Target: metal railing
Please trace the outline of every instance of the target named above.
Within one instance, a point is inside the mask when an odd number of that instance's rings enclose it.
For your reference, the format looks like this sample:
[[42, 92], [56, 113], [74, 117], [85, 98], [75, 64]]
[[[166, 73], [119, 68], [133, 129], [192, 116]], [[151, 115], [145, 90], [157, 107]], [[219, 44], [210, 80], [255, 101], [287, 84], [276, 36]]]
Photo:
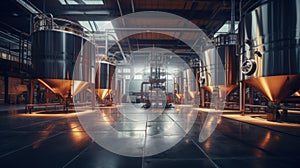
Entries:
[[2, 59], [10, 61], [18, 62], [21, 64], [31, 65], [31, 62], [30, 51], [31, 46], [28, 35], [22, 34], [19, 36], [18, 36], [11, 34], [5, 33], [4, 31], [0, 30], [0, 42], [2, 42], [2, 44], [0, 47], [0, 59]]
[[41, 15], [36, 15], [33, 19], [33, 26], [34, 32], [38, 31], [47, 30], [53, 30], [66, 31], [83, 37], [90, 38], [94, 39], [93, 35], [89, 29], [79, 24], [66, 19], [58, 18], [54, 18], [52, 14], [39, 14]]
[[216, 46], [229, 45], [236, 45], [237, 43], [237, 34], [231, 33], [227, 34], [223, 34], [219, 35], [213, 39], [214, 43]]

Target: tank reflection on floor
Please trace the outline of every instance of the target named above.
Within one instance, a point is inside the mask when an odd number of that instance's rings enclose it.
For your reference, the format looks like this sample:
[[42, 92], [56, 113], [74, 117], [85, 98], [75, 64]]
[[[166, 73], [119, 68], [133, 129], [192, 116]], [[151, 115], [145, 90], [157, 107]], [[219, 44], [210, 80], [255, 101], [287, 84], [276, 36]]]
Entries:
[[55, 126], [56, 125], [52, 124], [50, 125], [43, 130], [40, 135], [39, 139], [36, 140], [33, 144], [33, 149], [37, 149], [40, 145], [42, 141], [49, 137], [50, 132], [51, 133]]
[[77, 122], [71, 122], [69, 123], [71, 130], [72, 128], [71, 134], [71, 138], [74, 143], [79, 143], [83, 141], [86, 137], [86, 134], [83, 134], [84, 130], [82, 130], [79, 123]]
[[[104, 107], [96, 111], [79, 112], [75, 114], [34, 114], [2, 115], [0, 125], [0, 167], [90, 167], [129, 167], [134, 168], [171, 167], [175, 168], [188, 167], [229, 167], [297, 167], [300, 154], [299, 145], [299, 136], [287, 133], [285, 127], [278, 131], [273, 127], [267, 128], [267, 122], [249, 124], [245, 121], [240, 122], [228, 117], [228, 113], [218, 121], [214, 115], [211, 120], [207, 118], [210, 113], [215, 114], [215, 111], [189, 108], [188, 106], [180, 105], [172, 109], [163, 111], [156, 119], [145, 121], [134, 121], [118, 111], [116, 107]], [[132, 155], [144, 154], [140, 157], [128, 157], [108, 151], [106, 146], [98, 145], [88, 134], [94, 134], [96, 138], [103, 137], [118, 149], [130, 150]], [[204, 142], [198, 141], [201, 130], [207, 127], [203, 124], [206, 122], [217, 121], [217, 126], [212, 135]], [[83, 116], [98, 122], [88, 124], [88, 133], [78, 120], [77, 116]], [[191, 129], [183, 138], [179, 138], [187, 132], [183, 127], [187, 127], [192, 123], [194, 123]], [[130, 111], [142, 119], [146, 116], [138, 111]], [[169, 147], [169, 149], [160, 153], [157, 149], [164, 148]], [[251, 117], [243, 116], [243, 119], [251, 121]], [[194, 115], [198, 115], [195, 121], [191, 120]], [[116, 135], [111, 129], [116, 130], [120, 133]], [[157, 155], [150, 155], [157, 151]], [[242, 116], [230, 114], [234, 116]]]
[[[80, 121], [82, 126], [95, 142], [108, 150], [122, 155], [139, 157], [142, 156], [148, 156], [162, 152], [170, 148], [179, 142], [189, 131], [192, 127], [197, 116], [197, 110], [193, 110], [192, 106], [182, 105], [175, 106], [175, 108], [168, 109], [160, 108], [154, 108], [144, 109], [137, 105], [129, 104], [124, 104], [109, 108], [100, 108], [93, 113], [89, 113], [79, 116]], [[153, 144], [155, 144], [156, 148], [153, 148]], [[123, 146], [125, 142], [126, 146]]]

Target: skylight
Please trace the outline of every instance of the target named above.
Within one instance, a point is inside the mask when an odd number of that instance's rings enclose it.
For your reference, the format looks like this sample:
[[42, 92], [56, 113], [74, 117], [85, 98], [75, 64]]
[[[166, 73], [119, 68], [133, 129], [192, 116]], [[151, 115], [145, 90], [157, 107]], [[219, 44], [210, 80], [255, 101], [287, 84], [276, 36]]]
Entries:
[[104, 5], [104, 4], [103, 0], [59, 0], [59, 2], [63, 5]]
[[[118, 41], [118, 39], [117, 35], [113, 29], [114, 29], [113, 25], [112, 25], [111, 21], [96, 21], [90, 20], [92, 21], [79, 21], [79, 25], [80, 24], [88, 29], [93, 32], [101, 31], [110, 30], [109, 32], [110, 36], [108, 38], [109, 40], [113, 40], [117, 39]], [[113, 35], [115, 38], [115, 39], [112, 37]]]
[[96, 21], [90, 20], [92, 21], [79, 21], [80, 24], [85, 27], [92, 31], [105, 31], [105, 29], [113, 29], [113, 25], [112, 25], [111, 21]]

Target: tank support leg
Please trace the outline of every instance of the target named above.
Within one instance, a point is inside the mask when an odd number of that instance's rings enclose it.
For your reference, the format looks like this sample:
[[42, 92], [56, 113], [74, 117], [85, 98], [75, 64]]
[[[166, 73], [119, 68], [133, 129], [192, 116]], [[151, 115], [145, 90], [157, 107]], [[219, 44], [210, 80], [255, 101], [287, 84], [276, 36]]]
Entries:
[[245, 97], [246, 89], [246, 84], [241, 81], [240, 84], [240, 91], [239, 95], [240, 99], [240, 109], [241, 115], [245, 115], [245, 99], [246, 95]]
[[280, 107], [277, 102], [270, 102], [269, 106], [268, 104], [267, 115], [267, 120], [270, 121], [277, 121], [278, 119], [279, 117], [280, 119], [279, 109]]

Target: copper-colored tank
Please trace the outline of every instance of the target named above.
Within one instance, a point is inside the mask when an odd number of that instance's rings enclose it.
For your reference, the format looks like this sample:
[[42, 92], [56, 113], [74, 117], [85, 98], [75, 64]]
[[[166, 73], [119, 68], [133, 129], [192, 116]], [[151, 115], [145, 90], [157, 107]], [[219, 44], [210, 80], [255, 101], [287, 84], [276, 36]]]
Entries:
[[248, 10], [245, 14], [240, 24], [239, 32], [240, 36], [241, 51], [243, 56], [242, 63], [241, 63], [244, 82], [250, 85], [262, 93], [272, 102], [276, 104], [281, 102], [286, 97], [291, 95], [299, 89], [300, 83], [300, 52], [299, 45], [300, 41], [299, 36], [300, 24], [300, 0], [294, 0], [285, 1], [275, 0], [271, 0], [269, 1], [258, 1], [255, 6]]
[[204, 57], [200, 63], [200, 87], [201, 87], [211, 93], [212, 93], [214, 88], [218, 88], [219, 92], [221, 98], [226, 98], [233, 90], [237, 88], [239, 69], [238, 71], [239, 63], [238, 58], [236, 55], [236, 42], [237, 34], [225, 34], [217, 36], [214, 40], [215, 48], [209, 48], [204, 51]]
[[298, 90], [298, 91], [294, 93], [294, 96], [300, 96], [300, 90]]
[[[35, 31], [32, 35], [32, 63], [34, 70], [34, 78], [44, 85], [50, 90], [60, 96], [65, 100], [66, 98], [74, 96], [93, 82], [92, 73], [94, 65], [93, 61], [95, 60], [95, 48], [93, 43], [83, 35], [78, 33], [77, 29], [67, 29], [63, 26], [61, 27], [51, 25], [44, 25], [35, 30]], [[54, 23], [52, 19], [50, 23]]]
[[98, 61], [96, 66], [96, 70], [95, 87], [96, 93], [98, 97], [100, 100], [104, 100], [109, 95], [110, 95], [113, 89], [114, 76], [115, 70], [115, 65], [111, 63], [104, 61]]

